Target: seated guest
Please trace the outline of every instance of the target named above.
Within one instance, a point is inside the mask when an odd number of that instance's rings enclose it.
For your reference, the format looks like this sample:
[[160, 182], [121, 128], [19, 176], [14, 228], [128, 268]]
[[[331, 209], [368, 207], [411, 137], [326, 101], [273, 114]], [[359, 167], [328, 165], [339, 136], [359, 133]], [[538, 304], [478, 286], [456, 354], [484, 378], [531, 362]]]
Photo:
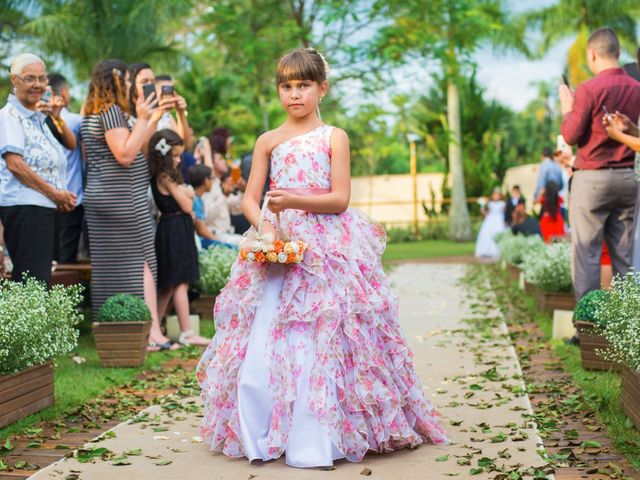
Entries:
[[515, 209], [520, 205], [525, 205], [525, 200], [521, 193], [520, 187], [518, 185], [514, 185], [511, 191], [511, 195], [506, 203], [505, 214], [505, 222], [508, 226], [513, 224], [513, 214]]
[[525, 236], [542, 236], [540, 227], [536, 219], [526, 214], [525, 208], [524, 204], [519, 204], [513, 212], [512, 220], [513, 222], [511, 229], [514, 235], [517, 234], [521, 234]]
[[48, 84], [45, 63], [34, 54], [20, 54], [11, 62], [10, 77], [14, 93], [9, 95], [7, 103], [0, 111], [0, 156], [4, 161], [0, 162], [0, 220], [4, 227], [4, 239], [13, 264], [12, 279], [18, 282], [26, 272], [37, 279], [50, 284], [54, 248], [54, 226], [56, 209], [66, 212], [74, 211], [77, 200], [76, 195], [66, 189], [66, 177], [67, 159], [61, 145], [44, 122], [51, 115], [65, 147], [72, 150], [76, 148], [76, 137], [61, 117], [62, 99], [55, 96], [48, 100], [42, 100]]
[[562, 199], [559, 195], [559, 185], [553, 181], [547, 183], [544, 189], [542, 190], [538, 201], [541, 205], [541, 210], [540, 227], [544, 241], [549, 244], [554, 238], [561, 237], [566, 235], [564, 220], [560, 208], [562, 204]]
[[223, 245], [231, 247], [228, 243], [218, 241], [216, 237], [207, 227], [205, 222], [206, 218], [206, 209], [203, 198], [205, 194], [211, 191], [213, 184], [212, 173], [212, 169], [205, 165], [200, 164], [190, 167], [188, 172], [190, 184], [194, 188], [195, 196], [193, 206], [195, 219], [194, 224], [195, 230], [201, 247], [205, 249], [212, 245]]
[[77, 200], [75, 209], [69, 212], [58, 212], [56, 225], [57, 229], [57, 247], [54, 257], [59, 263], [76, 263], [79, 243], [82, 231], [84, 212], [82, 203], [83, 197], [83, 165], [80, 141], [80, 130], [82, 122], [82, 115], [70, 112], [67, 108], [71, 100], [67, 79], [60, 74], [52, 73], [49, 77], [49, 82], [54, 94], [62, 98], [64, 105], [61, 110], [61, 117], [74, 134], [77, 142], [76, 148], [72, 150], [65, 149], [67, 160], [67, 168], [66, 172], [67, 178], [66, 189], [76, 195]]

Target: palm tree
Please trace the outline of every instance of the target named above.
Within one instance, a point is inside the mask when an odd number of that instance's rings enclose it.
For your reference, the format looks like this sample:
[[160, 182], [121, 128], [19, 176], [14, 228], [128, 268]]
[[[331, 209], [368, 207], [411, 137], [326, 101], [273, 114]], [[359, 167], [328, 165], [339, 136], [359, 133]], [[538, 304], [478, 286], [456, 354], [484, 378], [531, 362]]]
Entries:
[[640, 5], [634, 0], [561, 0], [557, 3], [544, 8], [523, 14], [523, 19], [530, 28], [539, 30], [542, 34], [542, 40], [538, 49], [538, 54], [545, 54], [553, 45], [566, 38], [575, 38], [567, 54], [567, 71], [570, 82], [574, 86], [590, 77], [590, 73], [586, 64], [586, 45], [590, 32], [602, 27], [611, 27], [617, 34], [623, 47], [629, 51], [635, 51], [637, 46], [636, 37], [636, 19], [640, 11]]
[[190, 9], [191, 1], [167, 0], [160, 5], [152, 0], [139, 0], [132, 2], [125, 0], [40, 0], [34, 8], [32, 18], [23, 28], [23, 32], [31, 36], [36, 45], [46, 54], [61, 57], [71, 64], [78, 78], [86, 78], [97, 61], [107, 58], [118, 58], [128, 62], [163, 60], [175, 59], [177, 52], [175, 43], [166, 35], [165, 28]]
[[459, 84], [464, 72], [463, 67], [471, 62], [470, 57], [482, 44], [489, 44], [498, 49], [511, 49], [529, 53], [519, 26], [511, 21], [502, 0], [408, 0], [391, 2], [379, 0], [374, 3], [373, 12], [382, 22], [386, 22], [375, 41], [375, 47], [386, 60], [398, 63], [413, 61], [436, 61], [446, 79], [447, 119], [449, 137], [448, 146], [449, 171], [452, 182], [451, 228], [450, 233], [452, 239], [458, 241], [470, 240], [472, 235], [466, 199], [463, 165]]

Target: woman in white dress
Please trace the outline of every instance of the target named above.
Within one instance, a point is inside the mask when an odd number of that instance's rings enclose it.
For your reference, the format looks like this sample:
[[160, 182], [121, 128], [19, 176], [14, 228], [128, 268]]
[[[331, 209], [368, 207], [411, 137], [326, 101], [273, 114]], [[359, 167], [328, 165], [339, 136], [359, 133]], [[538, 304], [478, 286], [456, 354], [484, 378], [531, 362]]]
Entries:
[[484, 257], [497, 258], [499, 253], [497, 245], [493, 237], [507, 228], [505, 223], [504, 216], [506, 205], [499, 190], [496, 189], [492, 194], [490, 200], [486, 206], [485, 211], [485, 218], [483, 222], [476, 242], [475, 257]]

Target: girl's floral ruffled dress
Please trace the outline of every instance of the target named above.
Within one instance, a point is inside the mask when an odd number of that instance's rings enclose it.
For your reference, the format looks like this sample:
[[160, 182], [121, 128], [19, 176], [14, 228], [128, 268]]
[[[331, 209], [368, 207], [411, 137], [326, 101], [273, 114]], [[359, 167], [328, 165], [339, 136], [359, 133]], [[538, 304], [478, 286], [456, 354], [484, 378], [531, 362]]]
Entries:
[[[204, 416], [201, 433], [213, 450], [233, 456], [267, 460], [286, 454], [287, 464], [299, 467], [330, 466], [338, 457], [359, 462], [368, 451], [387, 452], [424, 443], [446, 444], [448, 440], [436, 419], [437, 414], [426, 399], [412, 362], [412, 353], [398, 323], [398, 302], [381, 267], [381, 258], [386, 242], [384, 229], [359, 212], [350, 209], [341, 214], [319, 214], [291, 209], [281, 213], [282, 227], [289, 237], [302, 240], [308, 246], [301, 263], [291, 265], [238, 259], [232, 269], [229, 282], [217, 298], [214, 311], [216, 333], [198, 365], [197, 377], [202, 389]], [[330, 189], [331, 127], [324, 125], [274, 147], [271, 158], [271, 188], [316, 189]], [[270, 211], [266, 218], [274, 220]]]

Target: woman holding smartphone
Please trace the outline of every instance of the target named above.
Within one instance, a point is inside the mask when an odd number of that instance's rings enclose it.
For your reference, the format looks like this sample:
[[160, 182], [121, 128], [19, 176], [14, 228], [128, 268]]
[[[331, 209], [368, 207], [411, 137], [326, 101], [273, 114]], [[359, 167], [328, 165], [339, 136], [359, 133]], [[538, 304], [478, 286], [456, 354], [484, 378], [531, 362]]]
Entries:
[[[134, 63], [129, 68], [128, 72], [130, 81], [129, 100], [130, 107], [132, 114], [130, 118], [130, 123], [134, 125], [137, 117], [135, 106], [138, 98], [148, 95], [154, 90], [161, 106], [168, 106], [176, 110], [176, 119], [167, 111], [160, 120], [155, 130], [150, 133], [149, 137], [158, 130], [168, 128], [178, 133], [185, 143], [186, 148], [190, 150], [193, 140], [187, 117], [187, 103], [184, 98], [176, 93], [174, 88], [170, 95], [166, 93], [162, 95], [162, 87], [170, 85], [173, 86], [170, 76], [164, 75], [156, 79], [152, 67], [146, 63]], [[145, 93], [145, 85], [153, 85], [153, 89], [149, 88], [148, 92]]]
[[38, 56], [31, 54], [19, 54], [11, 63], [9, 76], [14, 90], [9, 96], [6, 104], [0, 111], [0, 175], [0, 221], [4, 227], [4, 238], [13, 264], [12, 279], [19, 282], [25, 272], [39, 280], [50, 283], [54, 244], [54, 222], [56, 209], [62, 211], [74, 210], [77, 198], [74, 194], [66, 190], [66, 157], [60, 144], [46, 124], [47, 119], [51, 118], [59, 134], [61, 144], [70, 149], [75, 148], [76, 142], [75, 136], [59, 115], [64, 102], [58, 97], [51, 97], [46, 103], [41, 99], [48, 90], [48, 79], [45, 63]]
[[118, 60], [106, 60], [97, 64], [93, 71], [85, 106], [85, 115], [81, 129], [87, 160], [87, 181], [84, 198], [91, 248], [92, 274], [92, 303], [94, 318], [107, 297], [119, 293], [129, 293], [143, 297], [152, 315], [148, 351], [179, 348], [161, 333], [158, 317], [156, 285], [157, 267], [152, 222], [147, 200], [147, 191], [149, 183], [149, 168], [142, 150], [165, 110], [157, 105], [155, 93], [146, 98], [139, 96], [135, 104], [137, 121], [133, 128], [126, 123], [130, 107], [126, 94], [125, 81], [126, 64]]

